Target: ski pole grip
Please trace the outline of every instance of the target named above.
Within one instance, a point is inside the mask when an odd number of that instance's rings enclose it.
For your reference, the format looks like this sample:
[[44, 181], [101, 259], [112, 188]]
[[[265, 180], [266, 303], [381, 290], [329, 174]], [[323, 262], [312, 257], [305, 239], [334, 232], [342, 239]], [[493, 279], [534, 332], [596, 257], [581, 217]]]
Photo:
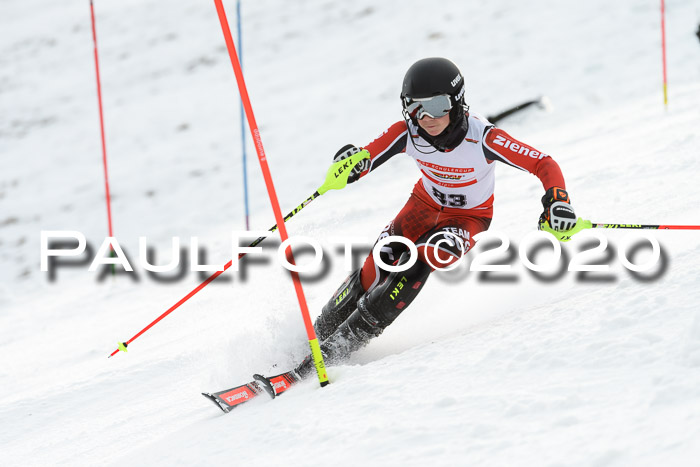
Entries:
[[331, 165], [327, 172], [325, 181], [317, 191], [322, 194], [330, 190], [339, 190], [344, 188], [347, 184], [348, 178], [352, 170], [360, 161], [370, 158], [370, 153], [364, 149], [349, 157], [334, 163]]
[[576, 223], [573, 228], [565, 231], [557, 231], [551, 228], [548, 222], [544, 222], [540, 225], [540, 229], [551, 234], [561, 242], [566, 242], [570, 241], [575, 234], [585, 229], [589, 229], [593, 227], [592, 222], [581, 218], [578, 218]]

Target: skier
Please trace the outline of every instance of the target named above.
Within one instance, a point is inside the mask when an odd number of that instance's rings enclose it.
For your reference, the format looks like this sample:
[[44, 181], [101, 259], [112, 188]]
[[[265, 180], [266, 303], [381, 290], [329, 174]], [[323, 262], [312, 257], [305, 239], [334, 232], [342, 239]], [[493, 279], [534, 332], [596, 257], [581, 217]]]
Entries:
[[[402, 236], [416, 244], [418, 253], [416, 262], [403, 272], [388, 272], [375, 263], [372, 253], [367, 257], [362, 267], [351, 274], [328, 301], [314, 325], [326, 363], [338, 363], [381, 333], [411, 304], [435, 269], [447, 267], [457, 261], [474, 246], [473, 236], [489, 228], [493, 212], [496, 161], [532, 173], [540, 179], [545, 191], [539, 226], [560, 231], [570, 230], [577, 222], [567, 193], [563, 176], [558, 164], [548, 155], [515, 139], [480, 116], [470, 112], [465, 100], [464, 77], [454, 63], [444, 58], [425, 58], [413, 64], [405, 74], [401, 95], [404, 119], [392, 125], [379, 137], [363, 148], [371, 155], [353, 169], [347, 183], [353, 183], [366, 176], [397, 154], [405, 153], [413, 158], [421, 174], [405, 206], [380, 234], [378, 241], [388, 236]], [[381, 249], [380, 258], [387, 265], [405, 265], [411, 260], [407, 245], [393, 241]], [[309, 355], [295, 370], [297, 378], [304, 378], [315, 368]], [[348, 144], [336, 153], [335, 162], [362, 150]]]

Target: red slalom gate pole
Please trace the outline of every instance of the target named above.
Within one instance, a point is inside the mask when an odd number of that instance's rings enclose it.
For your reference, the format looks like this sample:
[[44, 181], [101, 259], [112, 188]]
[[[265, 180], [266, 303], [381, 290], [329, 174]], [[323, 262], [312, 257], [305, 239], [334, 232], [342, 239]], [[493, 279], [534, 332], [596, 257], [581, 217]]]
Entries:
[[95, 19], [93, 0], [90, 0], [91, 19], [92, 27], [92, 32], [94, 47], [94, 53], [96, 76], [99, 113], [102, 149], [106, 198], [106, 204], [108, 223], [108, 232], [110, 237], [113, 237], [113, 233], [111, 209], [111, 203], [109, 183], [107, 159], [103, 111], [100, 74], [99, 66], [97, 42]]
[[[249, 126], [250, 131], [252, 136], [270, 200], [282, 241], [286, 241], [288, 236], [281, 210], [261, 139], [260, 133], [253, 112], [240, 64], [223, 5], [221, 0], [214, 0], [229, 54], [236, 78]], [[290, 271], [310, 345], [311, 351], [321, 387], [327, 385], [328, 381], [325, 366], [317, 338], [310, 316], [300, 279], [297, 272]], [[287, 260], [291, 265], [295, 264], [292, 250], [289, 246], [286, 251]]]
[[665, 28], [665, 0], [661, 0], [661, 24], [662, 46], [662, 58], [663, 80], [663, 87], [664, 105], [667, 110], [668, 104], [667, 68], [666, 61], [666, 51]]

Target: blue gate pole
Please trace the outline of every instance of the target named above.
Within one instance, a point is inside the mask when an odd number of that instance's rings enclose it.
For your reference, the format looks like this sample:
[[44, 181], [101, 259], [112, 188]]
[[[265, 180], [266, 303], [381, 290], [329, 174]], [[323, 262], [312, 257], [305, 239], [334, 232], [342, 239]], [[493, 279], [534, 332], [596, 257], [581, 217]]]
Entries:
[[[242, 101], [241, 103], [240, 110], [242, 153], [242, 162], [243, 178], [244, 196], [245, 220], [246, 230], [250, 230], [249, 221], [249, 208], [248, 191], [247, 168], [246, 142], [245, 117], [245, 113]], [[241, 23], [241, 0], [237, 0], [237, 33], [239, 58], [242, 66], [243, 61]]]

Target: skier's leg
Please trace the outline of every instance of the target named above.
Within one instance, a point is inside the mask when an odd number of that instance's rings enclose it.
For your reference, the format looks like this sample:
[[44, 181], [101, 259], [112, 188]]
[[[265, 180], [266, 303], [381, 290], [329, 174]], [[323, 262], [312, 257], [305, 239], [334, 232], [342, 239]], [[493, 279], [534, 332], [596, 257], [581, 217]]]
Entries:
[[[356, 309], [358, 300], [366, 291], [371, 290], [386, 279], [388, 272], [381, 269], [376, 265], [372, 254], [370, 253], [361, 268], [353, 272], [334, 293], [322, 310], [314, 325], [318, 340], [322, 342], [332, 334], [350, 315]], [[403, 243], [393, 242], [382, 247], [379, 254], [384, 264], [395, 264], [407, 247]], [[391, 230], [391, 235], [401, 235], [401, 230], [397, 226], [402, 218], [401, 214], [384, 228], [377, 241], [387, 236]]]
[[490, 222], [490, 218], [469, 216], [454, 216], [443, 219], [436, 225], [421, 235], [415, 242], [419, 258], [435, 269], [444, 269], [452, 266], [471, 250], [475, 244], [474, 236], [488, 229]]
[[[390, 273], [385, 281], [360, 297], [357, 303], [357, 307], [349, 316], [329, 337], [322, 342], [321, 347], [325, 362], [329, 364], [338, 363], [363, 346], [373, 338], [381, 334], [417, 296], [432, 270], [427, 264], [419, 260], [415, 264], [405, 271]], [[301, 378], [307, 376], [314, 368], [310, 356], [295, 370]], [[398, 265], [405, 264], [409, 258], [409, 253], [405, 252], [399, 260]]]
[[314, 326], [318, 340], [322, 342], [332, 334], [348, 317], [356, 308], [358, 299], [365, 293], [360, 280], [360, 268], [348, 276], [344, 282], [335, 292], [331, 298], [323, 308], [321, 314], [315, 321]]
[[[321, 343], [334, 332], [350, 315], [356, 309], [358, 300], [366, 291], [363, 284], [366, 277], [371, 276], [370, 284], [383, 282], [389, 273], [375, 266], [373, 257], [370, 253], [362, 268], [353, 272], [334, 293], [330, 300], [326, 304], [314, 324], [315, 331], [318, 339]], [[402, 243], [392, 243], [381, 249], [380, 256], [386, 264], [394, 264], [401, 254], [408, 249]]]
[[[415, 264], [405, 271], [390, 273], [386, 280], [360, 298], [357, 305], [357, 309], [340, 326], [337, 331], [322, 343], [321, 348], [327, 356], [330, 364], [336, 363], [345, 359], [353, 352], [367, 344], [372, 338], [376, 337], [400, 315], [418, 295], [432, 270], [428, 265], [419, 260]], [[398, 262], [399, 266], [408, 261], [409, 253], [405, 253]]]
[[[452, 212], [434, 209], [427, 203], [419, 199], [415, 191], [393, 221], [383, 230], [378, 240], [390, 235], [403, 236], [417, 244], [419, 259], [412, 267], [402, 273], [388, 273], [375, 264], [372, 254], [367, 257], [359, 275], [360, 286], [354, 291], [365, 290], [369, 292], [354, 294], [348, 293], [353, 299], [339, 302], [337, 308], [335, 301], [346, 289], [346, 283], [340, 288], [325, 307], [318, 321], [317, 333], [325, 359], [330, 363], [337, 363], [378, 335], [415, 299], [432, 269], [428, 262], [437, 268], [447, 267], [463, 256], [474, 244], [473, 235], [488, 228], [489, 218], [463, 216], [458, 210]], [[409, 257], [405, 246], [401, 243], [390, 243], [380, 249], [380, 256], [385, 264], [405, 264]], [[296, 370], [305, 376], [314, 367], [309, 356]]]

